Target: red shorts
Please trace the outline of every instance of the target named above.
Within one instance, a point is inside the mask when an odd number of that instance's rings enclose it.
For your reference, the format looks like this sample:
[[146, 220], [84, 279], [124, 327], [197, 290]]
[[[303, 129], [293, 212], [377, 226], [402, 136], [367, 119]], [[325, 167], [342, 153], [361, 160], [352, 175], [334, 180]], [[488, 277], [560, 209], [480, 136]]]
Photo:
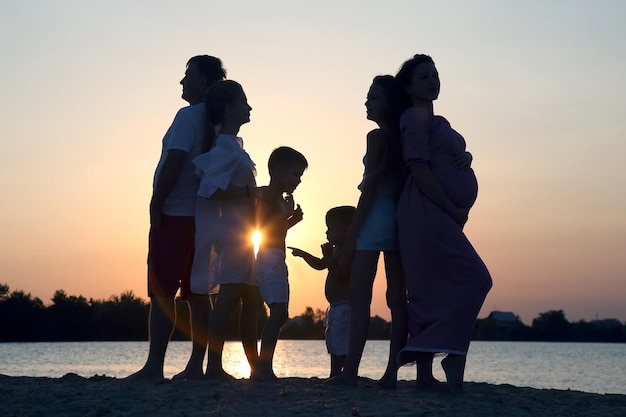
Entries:
[[193, 216], [169, 216], [163, 215], [159, 229], [150, 228], [149, 237], [148, 270], [148, 296], [165, 296], [174, 298], [179, 288], [181, 289], [181, 298], [190, 292], [190, 276], [194, 253], [195, 220]]

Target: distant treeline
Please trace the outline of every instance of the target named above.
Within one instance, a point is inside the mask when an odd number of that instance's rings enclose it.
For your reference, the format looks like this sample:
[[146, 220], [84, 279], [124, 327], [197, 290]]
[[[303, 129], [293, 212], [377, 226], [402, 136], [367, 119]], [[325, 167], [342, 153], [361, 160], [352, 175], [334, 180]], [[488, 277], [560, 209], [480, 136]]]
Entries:
[[[61, 289], [54, 293], [51, 304], [47, 306], [38, 298], [20, 291], [9, 292], [9, 285], [0, 284], [0, 342], [71, 341], [142, 341], [148, 339], [147, 327], [150, 304], [129, 291], [105, 300], [86, 299], [82, 296], [69, 296]], [[562, 310], [541, 313], [533, 322], [531, 326], [527, 326], [511, 313], [501, 314], [492, 313], [488, 318], [477, 320], [473, 340], [615, 342], [626, 342], [626, 324], [614, 319], [569, 323]], [[323, 339], [325, 314], [323, 310], [307, 307], [306, 311], [290, 320], [281, 331], [281, 339], [301, 339], [308, 340]], [[189, 313], [186, 301], [177, 299], [177, 325], [172, 340], [189, 340]], [[370, 318], [369, 339], [388, 340], [391, 323], [377, 316]], [[237, 315], [235, 313], [230, 321], [228, 339], [238, 339]], [[258, 326], [260, 332], [267, 318], [267, 311], [260, 314]]]

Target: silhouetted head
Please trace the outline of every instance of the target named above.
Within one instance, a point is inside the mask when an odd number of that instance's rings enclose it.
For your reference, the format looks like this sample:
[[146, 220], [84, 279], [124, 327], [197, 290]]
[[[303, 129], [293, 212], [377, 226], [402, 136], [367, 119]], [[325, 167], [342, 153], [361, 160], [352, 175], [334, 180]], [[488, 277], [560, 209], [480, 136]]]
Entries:
[[272, 183], [279, 187], [282, 192], [291, 193], [297, 188], [301, 181], [301, 177], [308, 166], [308, 162], [303, 154], [290, 147], [283, 146], [274, 149], [270, 155], [268, 162], [268, 168]]
[[353, 219], [356, 209], [354, 206], [340, 206], [329, 209], [326, 215], [326, 221], [327, 229], [326, 233], [329, 243], [334, 245], [343, 244], [346, 239], [348, 230]]
[[209, 55], [200, 55], [192, 57], [188, 62], [184, 78], [179, 82], [183, 87], [182, 98], [191, 104], [197, 104], [202, 102], [207, 91], [213, 84], [224, 79], [227, 75], [220, 59]]
[[368, 92], [365, 104], [367, 111], [367, 118], [375, 122], [380, 125], [385, 125], [393, 128], [397, 125], [401, 111], [404, 107], [402, 101], [406, 100], [406, 96], [399, 87], [394, 77], [390, 75], [379, 75], [374, 78]]
[[213, 146], [216, 133], [215, 129], [218, 125], [234, 127], [238, 130], [240, 126], [250, 121], [250, 112], [252, 109], [247, 102], [247, 98], [240, 84], [232, 80], [223, 80], [217, 82], [211, 86], [205, 98], [206, 126], [207, 150]]
[[437, 99], [440, 89], [440, 82], [438, 73], [433, 60], [429, 55], [417, 54], [411, 59], [404, 62], [396, 76], [396, 79], [402, 91], [410, 97], [413, 104], [424, 102], [431, 102]]

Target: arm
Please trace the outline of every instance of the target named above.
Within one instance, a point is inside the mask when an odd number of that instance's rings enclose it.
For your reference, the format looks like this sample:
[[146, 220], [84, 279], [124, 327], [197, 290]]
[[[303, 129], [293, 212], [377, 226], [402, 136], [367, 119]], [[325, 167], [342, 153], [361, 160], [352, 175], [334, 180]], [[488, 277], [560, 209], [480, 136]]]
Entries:
[[157, 228], [161, 225], [162, 207], [167, 197], [173, 189], [177, 182], [184, 162], [188, 154], [185, 151], [177, 149], [171, 149], [168, 152], [155, 184], [150, 204], [150, 219], [151, 227]]
[[209, 199], [214, 200], [233, 200], [247, 198], [256, 196], [256, 187], [242, 186], [238, 186], [230, 185], [225, 189], [218, 189], [213, 193]]
[[307, 264], [316, 270], [323, 270], [327, 268], [326, 262], [324, 260], [317, 257], [305, 251], [298, 248], [292, 247], [286, 247], [292, 250], [292, 255], [294, 256], [303, 258]]
[[453, 164], [460, 168], [470, 168], [473, 160], [473, 157], [471, 153], [466, 151], [455, 155], [453, 157]]
[[427, 198], [449, 215], [462, 227], [467, 220], [468, 210], [459, 208], [453, 203], [445, 192], [441, 184], [430, 168], [430, 140], [432, 121], [432, 115], [422, 109], [411, 108], [402, 115], [400, 122], [404, 158], [414, 181]]
[[351, 260], [358, 235], [370, 211], [376, 196], [378, 186], [378, 182], [386, 170], [386, 152], [385, 141], [390, 139], [380, 130], [375, 130], [368, 133], [367, 140], [367, 162], [364, 187], [358, 202], [354, 216], [347, 234], [346, 241], [342, 248], [338, 263], [342, 271], [348, 270]]
[[292, 215], [288, 218], [287, 223], [287, 229], [291, 228], [292, 227], [303, 219], [303, 212], [299, 204], [298, 204]]
[[422, 163], [411, 165], [410, 169], [412, 177], [422, 192], [434, 203], [447, 213], [458, 223], [460, 227], [463, 227], [467, 220], [468, 216], [468, 210], [457, 207], [449, 198], [443, 189], [439, 181], [432, 172], [428, 164]]

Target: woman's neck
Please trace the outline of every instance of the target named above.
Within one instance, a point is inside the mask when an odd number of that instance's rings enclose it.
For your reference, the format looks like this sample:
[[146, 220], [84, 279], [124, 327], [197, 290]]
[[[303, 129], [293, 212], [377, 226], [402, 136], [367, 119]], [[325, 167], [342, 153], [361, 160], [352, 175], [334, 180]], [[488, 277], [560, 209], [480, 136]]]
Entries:
[[233, 124], [226, 122], [224, 122], [221, 127], [220, 132], [222, 134], [237, 136], [238, 133], [240, 128], [240, 125]]
[[432, 101], [428, 100], [413, 100], [413, 104], [415, 108], [416, 107], [423, 109], [427, 111], [431, 114], [434, 114], [433, 103]]

